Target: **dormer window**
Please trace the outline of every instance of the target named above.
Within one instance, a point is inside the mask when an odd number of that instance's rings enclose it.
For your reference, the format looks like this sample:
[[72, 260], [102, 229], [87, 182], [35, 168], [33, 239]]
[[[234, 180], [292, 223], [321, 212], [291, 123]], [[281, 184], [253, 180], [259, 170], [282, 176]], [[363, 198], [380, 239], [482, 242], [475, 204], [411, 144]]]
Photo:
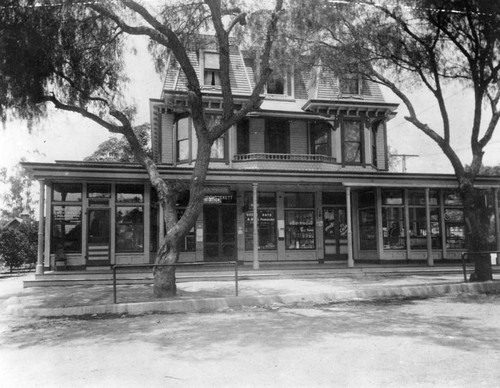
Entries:
[[220, 68], [219, 57], [218, 53], [214, 52], [203, 52], [204, 68], [204, 86], [220, 86]]
[[267, 94], [285, 96], [293, 96], [293, 72], [290, 70], [285, 70], [286, 74], [284, 75], [277, 71], [273, 72], [270, 76], [267, 82], [266, 87]]
[[346, 95], [357, 95], [361, 94], [361, 87], [362, 83], [360, 77], [357, 75], [351, 74], [353, 75], [345, 75], [339, 79], [339, 85], [340, 93]]

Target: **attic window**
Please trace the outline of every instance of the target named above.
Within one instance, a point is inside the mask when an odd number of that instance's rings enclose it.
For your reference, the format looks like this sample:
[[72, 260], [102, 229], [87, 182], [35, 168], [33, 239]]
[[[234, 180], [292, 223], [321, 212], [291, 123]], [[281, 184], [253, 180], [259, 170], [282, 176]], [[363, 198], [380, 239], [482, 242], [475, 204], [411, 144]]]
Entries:
[[359, 76], [355, 75], [346, 75], [348, 76], [341, 77], [339, 80], [339, 86], [340, 92], [341, 94], [356, 95], [361, 94], [361, 84], [362, 84]]
[[204, 66], [204, 85], [209, 86], [220, 86], [220, 68], [219, 57], [218, 53], [212, 52], [203, 52]]
[[284, 75], [277, 72], [273, 72], [269, 78], [266, 86], [267, 90], [267, 94], [277, 95], [292, 96], [293, 94], [293, 70], [286, 70]]

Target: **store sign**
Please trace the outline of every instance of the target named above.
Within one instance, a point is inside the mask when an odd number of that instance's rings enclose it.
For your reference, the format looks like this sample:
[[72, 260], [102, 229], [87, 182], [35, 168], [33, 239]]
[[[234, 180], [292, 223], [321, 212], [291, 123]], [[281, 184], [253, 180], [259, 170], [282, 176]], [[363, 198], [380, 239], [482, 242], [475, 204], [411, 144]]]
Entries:
[[235, 197], [234, 193], [228, 193], [230, 194], [226, 194], [220, 195], [221, 194], [205, 195], [204, 198], [204, 204], [218, 204], [231, 203], [235, 203]]

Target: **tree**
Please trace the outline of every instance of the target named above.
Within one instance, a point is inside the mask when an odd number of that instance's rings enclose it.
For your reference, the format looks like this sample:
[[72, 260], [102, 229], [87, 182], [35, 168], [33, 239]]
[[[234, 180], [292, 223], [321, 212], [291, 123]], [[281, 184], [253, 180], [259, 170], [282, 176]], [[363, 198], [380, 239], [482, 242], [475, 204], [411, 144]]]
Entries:
[[17, 268], [23, 265], [29, 265], [31, 269], [36, 262], [38, 245], [37, 246], [38, 228], [36, 222], [25, 221], [16, 228], [6, 229], [0, 232], [0, 256], [8, 267], [10, 267], [10, 272], [13, 273], [13, 268]]
[[[130, 145], [126, 139], [122, 137], [111, 137], [99, 145], [96, 151], [84, 159], [84, 161], [102, 162], [103, 161], [131, 163], [137, 162], [132, 151]], [[141, 146], [146, 152], [149, 157], [151, 157], [151, 150], [149, 145], [150, 141], [150, 126], [149, 122], [144, 124], [140, 125], [133, 128], [135, 134], [138, 139]]]
[[19, 217], [24, 210], [27, 210], [30, 216], [34, 217], [34, 210], [36, 202], [33, 198], [32, 193], [33, 188], [32, 177], [22, 167], [20, 163], [24, 161], [24, 157], [14, 168], [12, 173], [10, 175], [5, 167], [0, 175], [0, 181], [6, 185], [8, 191], [2, 195], [1, 199], [3, 200], [4, 206], [2, 207], [0, 217], [7, 220], [15, 217]]
[[[310, 56], [342, 77], [360, 76], [386, 86], [400, 98], [409, 112], [405, 119], [438, 145], [453, 167], [459, 191], [464, 203], [467, 248], [472, 252], [484, 251], [487, 246], [486, 233], [488, 212], [484, 204], [484, 198], [474, 187], [475, 179], [480, 172], [485, 147], [491, 139], [500, 118], [499, 102], [500, 96], [499, 80], [500, 62], [500, 3], [480, 0], [403, 0], [398, 2], [361, 0], [346, 2], [319, 1], [312, 4], [301, 1], [294, 3], [292, 15], [295, 45], [307, 49]], [[464, 128], [452, 128], [450, 121], [450, 109], [447, 105], [444, 93], [448, 84], [458, 82], [469, 88], [474, 97], [474, 102], [471, 108], [473, 116], [469, 137], [473, 160], [468, 171], [458, 156], [451, 142], [453, 132], [464, 138]], [[441, 119], [440, 127], [433, 127], [421, 119], [409, 95], [417, 86], [426, 89], [439, 108]], [[476, 255], [475, 264], [477, 280], [490, 280], [491, 269], [483, 257]], [[487, 114], [483, 108], [486, 104], [490, 110]]]
[[[261, 43], [261, 70], [252, 93], [241, 109], [236, 109], [232, 93], [229, 72], [230, 33], [243, 27], [251, 16], [237, 6], [237, 1], [206, 0], [189, 2], [169, 1], [158, 9], [149, 10], [138, 2], [129, 0], [110, 2], [63, 1], [55, 4], [45, 0], [40, 6], [34, 6], [34, 1], [3, 0], [0, 9], [0, 72], [4, 75], [0, 81], [0, 115], [6, 120], [9, 114], [30, 120], [45, 115], [44, 104], [51, 103], [58, 109], [78, 113], [99, 124], [110, 132], [125, 135], [136, 160], [146, 169], [164, 212], [164, 220], [167, 232], [157, 252], [155, 264], [174, 264], [178, 260], [180, 242], [194, 224], [202, 209], [205, 183], [212, 143], [257, 105], [265, 83], [272, 71], [268, 64], [282, 6], [282, 0], [277, 0], [273, 10], [257, 13], [265, 26]], [[161, 177], [155, 164], [142, 147], [132, 129], [131, 110], [124, 105], [123, 94], [126, 78], [123, 72], [122, 52], [126, 35], [150, 37], [154, 53], [165, 54], [165, 50], [172, 52], [187, 77], [188, 103], [198, 142], [196, 162], [189, 183], [167, 182]], [[200, 29], [210, 27], [214, 32], [219, 51], [221, 91], [223, 102], [223, 110], [220, 122], [209, 125], [204, 116], [204, 100], [197, 73], [189, 59], [188, 51], [196, 42]], [[156, 296], [167, 296], [176, 294], [175, 267], [154, 267], [154, 292]], [[182, 217], [178, 220], [175, 206], [178, 193], [187, 186], [190, 192], [189, 203]]]

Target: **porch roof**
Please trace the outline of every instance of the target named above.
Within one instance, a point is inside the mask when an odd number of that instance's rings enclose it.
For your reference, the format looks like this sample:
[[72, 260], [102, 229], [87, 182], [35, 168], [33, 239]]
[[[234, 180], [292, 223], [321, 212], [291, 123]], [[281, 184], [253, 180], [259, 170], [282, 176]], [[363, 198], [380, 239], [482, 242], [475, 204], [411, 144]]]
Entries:
[[[438, 188], [452, 188], [458, 186], [454, 174], [426, 174], [362, 171], [318, 171], [312, 172], [302, 171], [262, 170], [251, 170], [224, 168], [209, 169], [207, 177], [207, 184], [248, 184], [255, 183], [279, 185], [309, 185], [358, 188], [383, 187], [417, 188], [421, 187]], [[128, 182], [148, 182], [149, 178], [144, 168], [138, 164], [99, 162], [59, 161], [55, 163], [38, 163], [26, 162], [22, 163], [23, 167], [33, 175], [36, 180], [51, 181]], [[192, 172], [192, 167], [177, 167], [166, 165], [159, 165], [158, 170], [164, 179], [189, 180]], [[476, 179], [476, 188], [500, 188], [500, 176], [481, 176]]]

